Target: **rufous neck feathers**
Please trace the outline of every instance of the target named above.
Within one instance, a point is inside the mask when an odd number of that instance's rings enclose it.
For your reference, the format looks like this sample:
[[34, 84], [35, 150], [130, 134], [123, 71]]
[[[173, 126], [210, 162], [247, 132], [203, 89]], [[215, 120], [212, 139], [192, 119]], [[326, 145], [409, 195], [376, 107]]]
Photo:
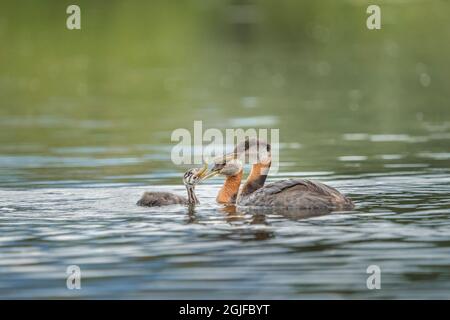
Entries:
[[220, 190], [218, 195], [216, 199], [218, 203], [222, 203], [226, 204], [235, 203], [237, 195], [239, 191], [240, 184], [242, 179], [243, 172], [242, 169], [239, 173], [233, 176], [227, 176], [227, 177], [224, 184]]
[[270, 167], [271, 163], [270, 162], [267, 164], [257, 163], [252, 166], [252, 169], [240, 193], [240, 196], [245, 196], [252, 193], [257, 190], [263, 186], [267, 177]]

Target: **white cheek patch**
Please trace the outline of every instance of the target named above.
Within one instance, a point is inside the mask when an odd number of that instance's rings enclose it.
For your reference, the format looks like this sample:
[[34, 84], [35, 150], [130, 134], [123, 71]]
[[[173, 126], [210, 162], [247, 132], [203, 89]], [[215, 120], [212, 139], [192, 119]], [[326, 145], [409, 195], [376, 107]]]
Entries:
[[262, 151], [259, 155], [259, 162], [264, 165], [269, 165], [271, 161], [271, 157], [270, 152], [264, 151]]
[[255, 145], [255, 147], [251, 147], [246, 153], [239, 156], [239, 160], [243, 162], [244, 164], [248, 164], [253, 165], [259, 163], [265, 165], [269, 165], [271, 162], [271, 153], [261, 147], [259, 151]]

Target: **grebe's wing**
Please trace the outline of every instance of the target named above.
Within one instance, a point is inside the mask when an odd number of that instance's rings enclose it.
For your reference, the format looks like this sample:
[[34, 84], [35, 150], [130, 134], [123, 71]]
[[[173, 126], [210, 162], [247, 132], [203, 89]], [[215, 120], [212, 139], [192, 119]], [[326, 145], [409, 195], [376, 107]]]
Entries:
[[319, 182], [301, 179], [288, 179], [267, 184], [262, 188], [257, 190], [251, 194], [238, 200], [238, 205], [250, 206], [283, 207], [318, 209], [330, 208], [349, 209], [353, 208], [353, 204], [351, 200], [343, 195], [336, 189]]

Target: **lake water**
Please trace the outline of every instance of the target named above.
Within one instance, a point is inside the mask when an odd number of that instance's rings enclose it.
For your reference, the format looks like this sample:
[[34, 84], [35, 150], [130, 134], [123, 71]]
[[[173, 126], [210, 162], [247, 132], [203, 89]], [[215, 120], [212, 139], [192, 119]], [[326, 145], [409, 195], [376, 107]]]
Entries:
[[[0, 298], [155, 298], [208, 299], [389, 298], [450, 299], [450, 87], [449, 3], [438, 1], [425, 5], [421, 2], [389, 4], [383, 29], [373, 33], [365, 29], [365, 7], [349, 1], [304, 2], [274, 9], [266, 3], [251, 7], [228, 6], [220, 2], [202, 5], [195, 1], [179, 10], [163, 2], [137, 5], [112, 3], [107, 11], [99, 3], [81, 1], [84, 23], [79, 33], [64, 29], [65, 5], [42, 1], [23, 6], [4, 2], [0, 11], [0, 40], [5, 44], [0, 53]], [[167, 191], [186, 194], [180, 178], [188, 166], [175, 166], [171, 161], [171, 133], [178, 128], [193, 129], [193, 120], [202, 120], [205, 128], [280, 128], [280, 170], [269, 181], [294, 177], [321, 180], [354, 199], [355, 211], [309, 216], [276, 211], [262, 212], [222, 207], [214, 202], [222, 180], [218, 177], [196, 187], [201, 204], [192, 211], [183, 206], [144, 208], [134, 205], [144, 191]], [[73, 264], [81, 268], [81, 290], [68, 290], [66, 269]], [[381, 290], [368, 290], [366, 269], [373, 264], [381, 269]], [[235, 17], [265, 17], [241, 23]], [[334, 13], [346, 11], [347, 19], [337, 19]]]
[[[135, 205], [143, 191], [162, 190], [185, 194], [184, 187], [179, 184], [169, 185], [160, 182], [169, 174], [129, 176], [130, 182], [107, 182], [118, 177], [106, 177], [104, 181], [34, 181], [31, 188], [27, 175], [46, 164], [51, 171], [53, 157], [11, 156], [1, 158], [3, 186], [0, 191], [0, 296], [6, 298], [287, 298], [449, 298], [450, 282], [449, 208], [450, 178], [447, 165], [450, 154], [443, 152], [403, 157], [399, 154], [381, 155], [371, 160], [385, 166], [383, 172], [360, 173], [358, 168], [372, 159], [357, 156], [334, 160], [350, 167], [345, 172], [307, 172], [286, 170], [271, 180], [293, 177], [317, 178], [337, 188], [354, 199], [357, 208], [353, 211], [305, 218], [280, 212], [255, 212], [223, 207], [214, 203], [221, 179], [197, 186], [197, 191], [201, 204], [192, 211], [186, 207], [144, 208]], [[100, 170], [92, 154], [83, 150], [79, 155], [59, 159], [68, 172], [79, 166], [84, 170]], [[66, 268], [70, 265], [79, 265], [82, 275], [82, 290], [66, 289]], [[382, 290], [368, 290], [366, 285], [368, 265], [378, 265], [382, 272]], [[103, 166], [125, 165], [118, 158], [102, 159]], [[130, 157], [125, 160], [131, 166], [145, 159]], [[377, 142], [360, 142], [376, 146]], [[390, 141], [401, 147], [403, 143]]]

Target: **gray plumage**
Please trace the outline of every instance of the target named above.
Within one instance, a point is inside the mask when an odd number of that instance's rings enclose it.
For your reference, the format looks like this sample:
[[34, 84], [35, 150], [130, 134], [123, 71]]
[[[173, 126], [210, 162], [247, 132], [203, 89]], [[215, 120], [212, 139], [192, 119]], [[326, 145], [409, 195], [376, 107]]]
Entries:
[[238, 195], [237, 202], [237, 206], [243, 206], [291, 208], [318, 209], [335, 209], [348, 210], [354, 207], [353, 202], [348, 198], [341, 194], [339, 191], [320, 182], [300, 179], [289, 179], [268, 184], [248, 195], [242, 196]]
[[188, 204], [188, 199], [185, 197], [177, 195], [172, 193], [166, 192], [145, 192], [137, 203], [137, 205], [142, 206], [161, 206], [179, 204], [185, 205]]

